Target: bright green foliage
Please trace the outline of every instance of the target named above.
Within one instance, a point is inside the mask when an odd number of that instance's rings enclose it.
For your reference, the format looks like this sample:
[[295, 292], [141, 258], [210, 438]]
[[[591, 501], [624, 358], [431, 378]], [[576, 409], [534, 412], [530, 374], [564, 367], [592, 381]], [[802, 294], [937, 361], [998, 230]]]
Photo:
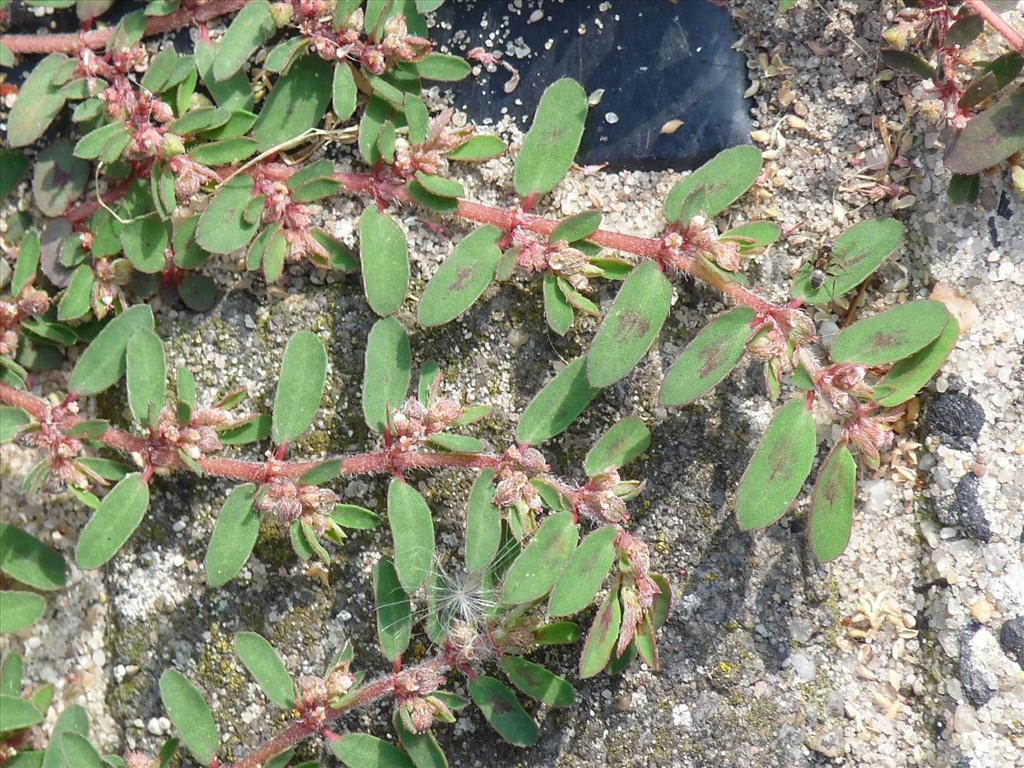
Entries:
[[552, 645], [575, 644], [582, 636], [580, 628], [575, 622], [561, 621], [545, 625], [534, 630], [534, 639], [540, 645]]
[[586, 367], [587, 357], [580, 357], [569, 364], [541, 389], [523, 412], [516, 433], [516, 438], [519, 442], [537, 445], [559, 434], [567, 428], [595, 397], [600, 390], [587, 382]]
[[0, 695], [0, 732], [7, 732], [22, 729], [37, 724], [43, 720], [43, 715], [28, 701], [16, 696]]
[[168, 669], [160, 676], [159, 687], [162, 701], [170, 719], [176, 728], [182, 740], [197, 761], [203, 765], [209, 765], [214, 760], [218, 748], [219, 736], [211, 713], [201, 693], [178, 670]]
[[894, 407], [913, 397], [939, 370], [955, 346], [959, 330], [959, 326], [955, 317], [950, 315], [946, 326], [940, 335], [934, 340], [917, 352], [897, 362], [875, 387], [875, 399], [881, 406]]
[[782, 232], [778, 225], [767, 221], [754, 221], [733, 228], [721, 234], [721, 239], [737, 240], [741, 253], [747, 253], [765, 248], [778, 239]]
[[429, 730], [423, 733], [417, 733], [405, 726], [400, 711], [396, 709], [393, 714], [392, 723], [401, 745], [409, 756], [416, 768], [448, 768], [448, 761], [433, 734]]
[[376, 618], [378, 642], [385, 658], [392, 662], [401, 657], [409, 645], [412, 627], [412, 609], [408, 596], [403, 588], [393, 563], [385, 557], [378, 561], [374, 574], [374, 593], [377, 606]]
[[266, 100], [250, 133], [257, 141], [261, 152], [295, 138], [321, 122], [332, 97], [334, 71], [332, 66], [316, 55], [307, 55], [294, 63], [285, 75], [278, 80]]
[[41, 617], [45, 610], [45, 600], [35, 593], [24, 591], [5, 591], [0, 591], [0, 634], [15, 632], [31, 625]]
[[83, 317], [91, 310], [94, 281], [94, 274], [91, 265], [83, 264], [75, 269], [58, 306], [57, 319], [61, 321], [73, 320]]
[[330, 743], [331, 752], [348, 768], [416, 768], [406, 755], [397, 747], [376, 737], [361, 733], [349, 733]]
[[75, 766], [75, 768], [108, 768], [108, 765], [97, 751], [84, 736], [71, 732], [62, 735], [58, 743], [59, 748], [65, 762], [69, 766]]
[[661, 404], [666, 406], [687, 405], [697, 400], [717, 385], [739, 362], [752, 335], [751, 325], [755, 316], [754, 311], [746, 307], [735, 307], [722, 314], [702, 329], [687, 346], [670, 368], [665, 377], [659, 397]]
[[120, 239], [125, 255], [137, 270], [147, 273], [158, 273], [164, 269], [169, 238], [167, 227], [155, 213], [135, 220], [125, 226], [121, 232]]
[[585, 537], [558, 579], [551, 593], [548, 605], [548, 615], [555, 617], [573, 615], [585, 609], [595, 597], [608, 574], [616, 557], [614, 544], [619, 531], [615, 527], [607, 526], [590, 533]]
[[712, 218], [737, 199], [752, 186], [760, 174], [763, 164], [761, 153], [755, 146], [743, 145], [724, 150], [674, 186], [664, 202], [665, 220], [685, 226], [698, 212]]
[[245, 211], [253, 199], [254, 180], [251, 176], [243, 174], [235, 177], [224, 184], [211, 201], [201, 216], [196, 230], [196, 243], [212, 253], [229, 253], [246, 246], [255, 234], [260, 222], [246, 220]]
[[304, 433], [312, 424], [322, 401], [326, 379], [327, 353], [321, 341], [310, 331], [303, 331], [294, 335], [287, 344], [284, 354], [273, 407], [272, 437], [275, 443], [281, 444], [293, 441]]
[[208, 583], [214, 587], [222, 586], [235, 576], [244, 565], [252, 551], [259, 533], [260, 517], [254, 510], [255, 485], [248, 483], [233, 489], [225, 501], [217, 520], [208, 546], [205, 562]]
[[26, 235], [18, 249], [16, 262], [10, 285], [11, 294], [17, 296], [21, 291], [34, 277], [38, 268], [40, 260], [40, 242], [38, 234], [33, 230]]
[[397, 311], [406, 297], [409, 280], [409, 265], [406, 241], [403, 231], [394, 219], [371, 206], [364, 211], [359, 223], [360, 246], [360, 257], [365, 292], [369, 305], [378, 315], [387, 316]]
[[65, 586], [67, 578], [67, 567], [63, 558], [58, 552], [21, 529], [0, 522], [0, 571], [15, 580], [34, 589], [46, 591], [59, 589]]
[[569, 683], [540, 665], [516, 656], [505, 656], [500, 661], [500, 666], [511, 681], [521, 692], [536, 700], [555, 707], [569, 707], [574, 705], [576, 700], [576, 692]]
[[28, 413], [18, 407], [6, 406], [0, 406], [0, 444], [11, 442], [22, 428], [31, 423], [31, 419]]
[[126, 367], [125, 357], [128, 341], [139, 328], [153, 330], [154, 320], [152, 310], [148, 305], [137, 305], [127, 309], [120, 315], [108, 323], [85, 350], [72, 371], [68, 386], [70, 391], [85, 394], [96, 394], [117, 383], [124, 374]]
[[777, 410], [750, 462], [740, 482], [737, 494], [737, 515], [740, 528], [744, 530], [766, 527], [779, 519], [797, 496], [811, 470], [815, 453], [816, 439], [813, 418], [803, 399], [794, 399]]
[[484, 161], [501, 155], [505, 150], [505, 145], [499, 137], [491, 135], [475, 135], [463, 144], [447, 153], [449, 159], [466, 162], [473, 161]]
[[471, 70], [468, 62], [462, 57], [439, 53], [431, 53], [415, 65], [418, 74], [423, 78], [429, 80], [450, 82], [462, 80], [470, 74]]
[[819, 471], [811, 498], [811, 509], [809, 521], [809, 538], [812, 550], [820, 562], [832, 561], [845, 550], [851, 535], [856, 483], [856, 464], [852, 455], [844, 443], [839, 443]]
[[426, 502], [417, 490], [398, 478], [393, 478], [389, 486], [387, 504], [389, 524], [394, 542], [395, 554], [395, 567], [401, 584], [407, 592], [412, 592], [422, 584], [430, 571], [434, 555], [434, 532], [432, 514]]
[[234, 638], [234, 647], [240, 659], [265, 694], [279, 707], [288, 710], [295, 708], [295, 686], [282, 660], [273, 647], [264, 637], [254, 632], [238, 632]]
[[516, 161], [514, 185], [517, 194], [524, 196], [531, 194], [543, 194], [550, 191], [562, 180], [572, 164], [581, 140], [588, 109], [587, 96], [580, 84], [569, 78], [562, 78], [549, 86], [543, 93], [532, 123]]
[[599, 608], [595, 616], [581, 655], [579, 671], [580, 677], [584, 679], [598, 675], [608, 664], [615, 646], [621, 625], [622, 612], [617, 587], [610, 590]]
[[574, 524], [572, 512], [561, 512], [549, 516], [540, 527], [528, 545], [512, 564], [505, 576], [502, 597], [503, 602], [507, 604], [527, 603], [542, 597], [551, 589], [562, 570], [570, 560], [578, 542], [578, 527]]
[[45, 58], [34, 68], [21, 86], [18, 98], [10, 112], [7, 123], [7, 144], [11, 147], [28, 146], [41, 136], [65, 103], [65, 98], [61, 92], [61, 87], [75, 71], [78, 62], [62, 54], [52, 53]]
[[549, 327], [556, 333], [563, 336], [568, 332], [574, 319], [574, 309], [560, 288], [558, 279], [554, 274], [546, 273], [543, 277], [543, 292], [545, 319]]
[[373, 326], [368, 337], [365, 358], [362, 404], [364, 418], [368, 426], [375, 431], [383, 432], [387, 423], [387, 414], [398, 410], [404, 404], [411, 380], [411, 352], [408, 337], [402, 325], [395, 318], [382, 318]]
[[601, 221], [601, 211], [592, 210], [571, 216], [561, 221], [549, 235], [549, 241], [553, 243], [562, 240], [566, 241], [571, 243], [588, 237], [599, 229]]
[[501, 251], [497, 246], [501, 233], [497, 227], [487, 225], [478, 229], [460, 241], [451, 254], [425, 288], [418, 306], [418, 319], [421, 324], [427, 326], [441, 325], [452, 320], [470, 307], [482, 294], [493, 279]]
[[944, 160], [946, 167], [952, 172], [958, 174], [974, 174], [995, 166], [1024, 148], [1024, 89], [1018, 88], [1009, 92], [994, 104], [970, 119], [962, 130], [956, 133], [947, 145]]
[[900, 305], [874, 316], [862, 320], [843, 330], [836, 338], [829, 353], [835, 362], [851, 362], [872, 366], [893, 362], [907, 357], [924, 348], [944, 331], [951, 315], [940, 301], [922, 300]]
[[649, 350], [668, 315], [672, 293], [671, 285], [656, 263], [650, 260], [636, 268], [623, 284], [610, 310], [593, 341], [587, 360], [587, 378], [592, 387], [607, 387], [624, 377]]
[[377, 527], [382, 521], [381, 517], [372, 511], [356, 505], [348, 504], [338, 504], [331, 513], [331, 519], [340, 526], [358, 530], [367, 530]]
[[82, 531], [76, 549], [76, 561], [82, 569], [98, 568], [110, 560], [127, 540], [141, 522], [149, 505], [149, 490], [140, 473], [132, 473], [123, 478], [104, 498]]
[[253, 0], [241, 9], [232, 21], [225, 34], [213, 66], [213, 74], [216, 79], [223, 80], [228, 78], [238, 71], [249, 57], [275, 33], [276, 27], [270, 12], [270, 4], [265, 0]]
[[166, 377], [166, 365], [163, 344], [159, 337], [152, 331], [146, 328], [139, 328], [129, 339], [126, 351], [126, 380], [129, 405], [135, 421], [142, 425], [156, 426], [160, 411], [165, 401]]
[[793, 298], [802, 299], [813, 305], [823, 305], [852, 290], [866, 280], [901, 244], [905, 230], [902, 224], [893, 219], [886, 218], [863, 221], [847, 229], [836, 238], [825, 264], [825, 279], [817, 289], [812, 288], [810, 281], [816, 264], [809, 260], [797, 273], [792, 289]]
[[644, 452], [650, 444], [651, 437], [650, 432], [641, 419], [635, 416], [629, 416], [620, 420], [599, 439], [589, 451], [584, 462], [584, 468], [588, 476], [592, 476], [608, 469], [622, 467]]
[[466, 526], [465, 561], [468, 570], [477, 571], [484, 569], [491, 563], [499, 548], [501, 536], [501, 512], [493, 503], [495, 470], [488, 468], [480, 471], [471, 489], [468, 506]]
[[518, 746], [529, 746], [535, 743], [539, 734], [536, 724], [524, 709], [512, 691], [497, 679], [486, 675], [481, 675], [469, 681], [468, 685], [470, 694], [473, 701], [481, 711], [488, 722], [506, 741]]

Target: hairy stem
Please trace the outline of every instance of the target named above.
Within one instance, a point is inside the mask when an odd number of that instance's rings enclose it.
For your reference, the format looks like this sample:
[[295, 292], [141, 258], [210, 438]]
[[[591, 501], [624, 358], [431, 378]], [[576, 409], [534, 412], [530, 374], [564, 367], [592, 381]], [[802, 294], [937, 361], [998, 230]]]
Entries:
[[986, 22], [996, 30], [1008, 43], [1017, 52], [1024, 55], [1024, 36], [1006, 21], [984, 0], [966, 0], [966, 4]]
[[[3, 36], [3, 44], [15, 54], [56, 53], [73, 53], [83, 48], [99, 49], [107, 45], [114, 33], [114, 26], [102, 29], [79, 33], [31, 35], [27, 34], [7, 35]], [[250, 0], [210, 0], [193, 9], [183, 8], [165, 16], [155, 17], [148, 21], [144, 33], [147, 37], [175, 30], [194, 24], [202, 23], [217, 17], [235, 12], [245, 6]]]

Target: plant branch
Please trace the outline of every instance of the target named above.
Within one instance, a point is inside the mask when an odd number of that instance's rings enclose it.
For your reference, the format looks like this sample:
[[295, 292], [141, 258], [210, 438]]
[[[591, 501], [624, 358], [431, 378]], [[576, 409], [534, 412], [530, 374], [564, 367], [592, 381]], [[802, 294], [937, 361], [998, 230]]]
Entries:
[[[73, 53], [81, 49], [99, 49], [107, 45], [116, 30], [113, 26], [81, 33], [52, 34], [34, 35], [30, 34], [8, 35], [3, 36], [3, 44], [15, 54], [62, 53]], [[193, 9], [183, 8], [165, 16], [155, 17], [149, 20], [144, 31], [145, 36], [157, 35], [191, 25], [205, 22], [217, 17], [238, 11], [247, 4], [250, 0], [210, 0]]]
[[1004, 19], [984, 0], [966, 0], [967, 5], [1002, 36], [1015, 51], [1024, 55], [1024, 36]]

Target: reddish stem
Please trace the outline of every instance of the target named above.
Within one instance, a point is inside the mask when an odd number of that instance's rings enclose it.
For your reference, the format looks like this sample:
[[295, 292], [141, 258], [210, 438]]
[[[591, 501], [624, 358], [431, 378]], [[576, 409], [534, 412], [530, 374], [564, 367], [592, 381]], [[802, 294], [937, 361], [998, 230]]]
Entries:
[[[24, 34], [3, 36], [3, 44], [15, 54], [53, 53], [57, 52], [72, 53], [83, 48], [96, 49], [104, 47], [113, 35], [115, 27], [109, 27], [102, 29], [79, 33], [32, 35]], [[181, 28], [194, 23], [202, 23], [211, 19], [237, 11], [246, 5], [250, 0], [210, 0], [194, 9], [182, 8], [168, 15], [150, 19], [146, 26], [144, 34], [148, 36], [156, 35]]]
[[984, 0], [966, 0], [966, 4], [987, 23], [995, 29], [1017, 53], [1024, 55], [1024, 36], [1006, 21]]

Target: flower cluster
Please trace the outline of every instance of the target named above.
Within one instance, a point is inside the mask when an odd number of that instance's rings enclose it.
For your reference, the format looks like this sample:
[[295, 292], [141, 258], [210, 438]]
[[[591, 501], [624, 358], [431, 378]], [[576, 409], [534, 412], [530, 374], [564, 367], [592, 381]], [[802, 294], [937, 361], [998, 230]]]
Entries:
[[577, 491], [575, 497], [575, 508], [580, 515], [605, 524], [628, 524], [629, 520], [624, 503], [639, 494], [643, 488], [643, 483], [635, 481], [622, 481], [617, 470], [611, 469], [592, 476], [586, 485]]
[[44, 313], [50, 307], [50, 298], [45, 292], [27, 284], [19, 291], [18, 295], [10, 298], [0, 299], [0, 355], [13, 356], [18, 349], [21, 325], [27, 318]]
[[522, 514], [541, 512], [542, 501], [538, 491], [530, 481], [532, 477], [545, 472], [549, 469], [542, 454], [534, 448], [527, 447], [523, 448], [512, 446], [505, 452], [501, 466], [498, 471], [496, 489], [493, 501], [500, 508], [517, 507]]
[[464, 416], [464, 409], [456, 402], [447, 398], [434, 398], [429, 409], [422, 404], [416, 397], [410, 397], [400, 410], [391, 414], [388, 432], [388, 436], [393, 442], [396, 449], [400, 452], [413, 450], [430, 436], [441, 432], [457, 422]]
[[330, 518], [330, 514], [341, 499], [333, 490], [312, 485], [301, 485], [287, 478], [275, 477], [264, 484], [255, 507], [262, 513], [268, 512], [276, 515], [283, 523], [287, 524], [300, 519], [311, 527], [319, 536], [329, 529], [333, 530], [337, 527]]
[[661, 593], [660, 586], [650, 577], [650, 560], [648, 547], [642, 540], [625, 531], [620, 531], [615, 543], [616, 549], [625, 560], [628, 567], [626, 581], [620, 591], [623, 611], [622, 620], [616, 655], [621, 656], [637, 634], [643, 630], [645, 622], [649, 619], [648, 614], [654, 604], [655, 597]]
[[454, 110], [449, 108], [430, 119], [427, 137], [419, 144], [412, 144], [404, 137], [397, 137], [395, 147], [395, 159], [391, 169], [395, 175], [406, 180], [414, 177], [417, 171], [436, 176], [447, 168], [446, 154], [467, 142], [475, 132], [475, 126], [469, 124], [459, 127], [450, 125]]

